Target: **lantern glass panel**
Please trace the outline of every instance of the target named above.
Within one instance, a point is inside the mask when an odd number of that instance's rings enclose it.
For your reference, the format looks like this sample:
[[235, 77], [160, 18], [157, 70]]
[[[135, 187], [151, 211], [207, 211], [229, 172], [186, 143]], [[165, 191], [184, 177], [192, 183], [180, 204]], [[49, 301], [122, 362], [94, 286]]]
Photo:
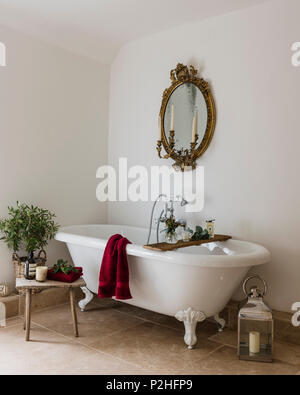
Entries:
[[[239, 353], [240, 359], [253, 360], [271, 362], [272, 360], [272, 352], [273, 320], [266, 321], [247, 319], [240, 319], [239, 330]], [[250, 353], [249, 342], [250, 332], [259, 332], [260, 336], [260, 353]]]

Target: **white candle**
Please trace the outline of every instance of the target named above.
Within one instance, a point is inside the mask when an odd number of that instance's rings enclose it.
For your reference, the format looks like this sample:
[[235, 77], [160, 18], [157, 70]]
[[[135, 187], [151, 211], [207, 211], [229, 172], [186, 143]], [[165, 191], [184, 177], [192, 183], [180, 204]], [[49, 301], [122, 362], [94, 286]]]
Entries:
[[197, 122], [198, 120], [197, 113], [196, 113], [193, 119], [192, 137], [192, 143], [195, 143], [196, 142], [197, 128]]
[[159, 133], [159, 141], [163, 140], [162, 139], [162, 135], [161, 120], [161, 116], [159, 115], [158, 123]]
[[258, 332], [250, 332], [249, 335], [249, 352], [253, 354], [259, 354], [260, 352], [260, 333]]
[[170, 130], [172, 131], [176, 130], [174, 128], [174, 123], [175, 113], [174, 104], [172, 104], [171, 109], [171, 126]]
[[43, 282], [45, 282], [47, 278], [48, 268], [49, 267], [43, 266], [38, 266], [36, 269], [36, 281]]

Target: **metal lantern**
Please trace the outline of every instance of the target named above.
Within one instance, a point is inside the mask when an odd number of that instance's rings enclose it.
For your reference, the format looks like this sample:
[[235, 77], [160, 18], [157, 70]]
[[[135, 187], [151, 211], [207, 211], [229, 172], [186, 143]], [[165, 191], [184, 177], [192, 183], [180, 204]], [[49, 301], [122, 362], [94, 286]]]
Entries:
[[[267, 306], [263, 299], [267, 292], [267, 285], [259, 276], [253, 275], [246, 279], [243, 285], [244, 292], [248, 299], [246, 304], [240, 309], [238, 319], [238, 355], [241, 360], [268, 362], [272, 362], [273, 356], [274, 322], [271, 309]], [[264, 289], [263, 293], [257, 286], [251, 287], [250, 292], [247, 292], [247, 283], [253, 279], [258, 279], [263, 283]]]

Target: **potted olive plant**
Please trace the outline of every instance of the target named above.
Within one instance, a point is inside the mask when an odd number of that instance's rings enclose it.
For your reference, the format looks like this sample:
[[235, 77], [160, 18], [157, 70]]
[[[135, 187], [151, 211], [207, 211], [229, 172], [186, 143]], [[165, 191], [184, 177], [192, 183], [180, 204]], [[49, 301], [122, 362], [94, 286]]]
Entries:
[[[17, 202], [16, 207], [8, 207], [8, 218], [0, 220], [0, 240], [3, 240], [13, 252], [13, 261], [15, 265], [15, 269], [16, 277], [23, 277], [25, 270], [25, 262], [30, 259], [33, 261], [36, 259], [36, 263], [46, 264], [46, 254], [44, 250], [45, 246], [48, 244], [49, 240], [53, 239], [60, 226], [55, 221], [55, 214], [49, 211], [36, 206], [24, 204]], [[18, 253], [25, 250], [28, 255], [24, 257], [19, 258]], [[34, 259], [34, 253], [39, 251], [38, 255]], [[44, 255], [42, 258], [42, 252]]]

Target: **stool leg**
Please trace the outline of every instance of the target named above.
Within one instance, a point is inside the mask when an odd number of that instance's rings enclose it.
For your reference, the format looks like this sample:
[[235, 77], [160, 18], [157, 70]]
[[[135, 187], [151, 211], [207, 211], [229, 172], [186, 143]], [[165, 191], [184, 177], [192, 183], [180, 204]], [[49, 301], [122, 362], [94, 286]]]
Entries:
[[74, 336], [77, 337], [79, 336], [78, 331], [78, 325], [76, 312], [75, 305], [74, 289], [71, 286], [70, 291], [70, 299], [72, 315], [73, 320], [74, 332]]
[[[24, 305], [23, 320], [23, 327], [25, 332], [26, 328], [26, 289], [25, 292], [24, 297], [25, 295]], [[19, 308], [20, 310], [20, 307]]]
[[31, 312], [31, 293], [32, 293], [31, 289], [27, 289], [26, 292], [26, 300], [25, 313], [26, 331], [25, 340], [28, 341], [29, 341], [30, 337], [30, 330]]

